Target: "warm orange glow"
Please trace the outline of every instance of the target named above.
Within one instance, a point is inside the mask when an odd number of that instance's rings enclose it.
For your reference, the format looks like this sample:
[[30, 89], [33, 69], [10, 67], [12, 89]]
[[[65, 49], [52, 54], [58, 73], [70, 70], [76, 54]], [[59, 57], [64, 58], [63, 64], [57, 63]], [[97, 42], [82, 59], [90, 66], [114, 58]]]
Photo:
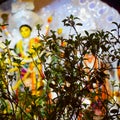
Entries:
[[48, 18], [48, 23], [51, 23], [53, 19], [53, 17], [51, 16], [49, 17]]

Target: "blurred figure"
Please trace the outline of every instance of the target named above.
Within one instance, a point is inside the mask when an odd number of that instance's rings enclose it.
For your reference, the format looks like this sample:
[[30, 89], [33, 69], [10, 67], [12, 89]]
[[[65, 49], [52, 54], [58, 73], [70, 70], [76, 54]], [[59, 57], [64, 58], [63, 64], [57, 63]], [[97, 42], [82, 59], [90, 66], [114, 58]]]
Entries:
[[[44, 88], [44, 84], [43, 80], [44, 78], [43, 67], [40, 60], [39, 61], [36, 53], [36, 51], [32, 48], [35, 48], [40, 47], [41, 43], [40, 44], [40, 39], [38, 37], [34, 38], [31, 38], [30, 40], [31, 31], [32, 33], [32, 29], [29, 25], [23, 24], [25, 25], [20, 26], [19, 30], [22, 37], [22, 39], [18, 41], [16, 45], [15, 46], [15, 53], [17, 53], [20, 58], [22, 58], [25, 63], [23, 66], [23, 68], [21, 70], [20, 78], [18, 79], [20, 79], [16, 84], [14, 87], [14, 89], [16, 89], [20, 87], [22, 83], [23, 80], [23, 82], [25, 85], [25, 86], [30, 88], [31, 91], [32, 89], [32, 94], [39, 94], [37, 93], [41, 91], [37, 91], [40, 87]], [[32, 54], [31, 55], [30, 57], [28, 53]], [[21, 82], [21, 78], [22, 80]]]

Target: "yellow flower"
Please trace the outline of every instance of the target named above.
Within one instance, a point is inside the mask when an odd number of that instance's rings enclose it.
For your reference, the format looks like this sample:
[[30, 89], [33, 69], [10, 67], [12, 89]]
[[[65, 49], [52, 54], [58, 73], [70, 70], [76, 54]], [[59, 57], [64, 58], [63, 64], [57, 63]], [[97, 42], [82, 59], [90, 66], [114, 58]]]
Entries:
[[57, 31], [57, 32], [59, 35], [62, 34], [63, 30], [62, 28], [58, 28]]
[[68, 43], [65, 41], [64, 40], [61, 44], [62, 47], [66, 47]]
[[10, 73], [18, 71], [18, 68], [16, 66], [15, 68], [11, 68], [8, 72]]
[[21, 65], [24, 65], [26, 62], [25, 61], [21, 61]]
[[12, 65], [15, 66], [19, 66], [18, 63], [13, 62]]

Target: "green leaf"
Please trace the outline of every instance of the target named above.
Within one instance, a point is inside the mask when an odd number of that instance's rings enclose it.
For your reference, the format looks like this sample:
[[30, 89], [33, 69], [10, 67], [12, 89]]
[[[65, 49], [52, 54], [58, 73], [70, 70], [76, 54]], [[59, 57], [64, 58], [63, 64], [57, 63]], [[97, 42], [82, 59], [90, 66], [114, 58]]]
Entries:
[[89, 35], [88, 31], [86, 31], [85, 29], [85, 33], [88, 37]]
[[41, 25], [39, 24], [36, 25], [37, 30], [41, 30]]
[[80, 26], [84, 25], [82, 23], [77, 23], [76, 25]]
[[6, 46], [9, 46], [11, 42], [12, 41], [10, 41], [6, 39], [4, 43]]

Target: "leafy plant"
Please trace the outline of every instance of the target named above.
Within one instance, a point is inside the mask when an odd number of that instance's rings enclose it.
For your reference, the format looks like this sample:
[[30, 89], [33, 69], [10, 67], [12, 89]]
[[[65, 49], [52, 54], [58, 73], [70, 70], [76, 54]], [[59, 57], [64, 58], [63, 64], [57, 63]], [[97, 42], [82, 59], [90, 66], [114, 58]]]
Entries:
[[[110, 72], [118, 68], [113, 68], [111, 65], [115, 62], [120, 59], [120, 48], [120, 33], [119, 35], [120, 28], [120, 24], [113, 22], [116, 28], [110, 31], [96, 31], [92, 33], [85, 31], [85, 35], [83, 35], [77, 31], [76, 26], [80, 26], [83, 25], [79, 22], [79, 18], [78, 18], [71, 15], [62, 21], [65, 27], [69, 27], [75, 31], [74, 35], [71, 33], [68, 38], [64, 38], [63, 36], [58, 34], [57, 31], [51, 31], [48, 36], [42, 35], [40, 33], [40, 27], [41, 26], [37, 25], [38, 33], [39, 37], [42, 37], [43, 41], [40, 41], [42, 45], [37, 48], [33, 48], [36, 52], [40, 60], [44, 66], [45, 78], [46, 83], [44, 87], [44, 91], [42, 91], [43, 95], [32, 95], [32, 94], [28, 87], [24, 86], [24, 91], [21, 91], [17, 96], [12, 87], [14, 82], [17, 76], [16, 71], [11, 73], [9, 72], [11, 69], [16, 67], [19, 71], [20, 75], [20, 69], [23, 65], [22, 61], [19, 57], [12, 54], [12, 49], [8, 48], [10, 43], [7, 39], [3, 44], [6, 47], [4, 47], [1, 53], [0, 64], [0, 99], [1, 104], [0, 109], [0, 115], [1, 119], [12, 120], [20, 119], [29, 120], [39, 119], [40, 120], [75, 120], [79, 119], [86, 120], [92, 120], [96, 115], [101, 116], [103, 120], [111, 120], [115, 118], [120, 118], [119, 112], [120, 106], [114, 99], [113, 90], [111, 94], [106, 86], [106, 82], [110, 79]], [[86, 54], [91, 54], [95, 57], [93, 67], [85, 66], [85, 62], [87, 61]], [[116, 105], [118, 109], [113, 109], [111, 108]], [[38, 64], [33, 58], [34, 64]], [[103, 112], [99, 115], [95, 112]], [[52, 96], [54, 92], [57, 96]], [[90, 102], [85, 102], [86, 99]], [[97, 67], [95, 66], [97, 62]], [[95, 88], [94, 83], [96, 86]]]

